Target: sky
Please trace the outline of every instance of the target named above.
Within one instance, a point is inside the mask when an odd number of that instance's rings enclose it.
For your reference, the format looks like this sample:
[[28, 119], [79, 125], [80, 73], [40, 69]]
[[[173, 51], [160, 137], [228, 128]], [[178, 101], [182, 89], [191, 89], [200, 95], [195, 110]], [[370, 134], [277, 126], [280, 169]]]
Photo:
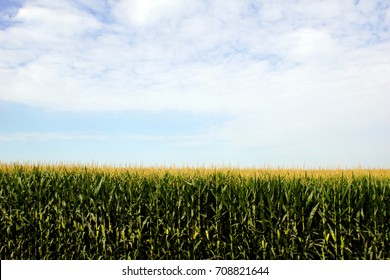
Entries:
[[81, 163], [132, 165], [274, 167], [326, 168], [390, 168], [390, 2], [386, 0], [294, 0], [288, 1], [236, 0], [0, 0], [0, 162]]

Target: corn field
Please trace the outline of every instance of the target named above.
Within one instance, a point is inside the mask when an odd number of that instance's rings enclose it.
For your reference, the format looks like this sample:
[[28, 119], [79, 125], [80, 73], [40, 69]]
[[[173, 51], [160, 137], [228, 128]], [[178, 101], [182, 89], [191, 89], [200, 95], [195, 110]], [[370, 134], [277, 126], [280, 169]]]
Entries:
[[89, 166], [0, 164], [0, 259], [106, 259], [151, 259], [155, 260], [168, 259], [282, 259], [286, 260], [305, 259], [390, 259], [390, 170], [295, 170], [273, 169], [195, 168], [147, 168], [137, 167], [121, 168]]

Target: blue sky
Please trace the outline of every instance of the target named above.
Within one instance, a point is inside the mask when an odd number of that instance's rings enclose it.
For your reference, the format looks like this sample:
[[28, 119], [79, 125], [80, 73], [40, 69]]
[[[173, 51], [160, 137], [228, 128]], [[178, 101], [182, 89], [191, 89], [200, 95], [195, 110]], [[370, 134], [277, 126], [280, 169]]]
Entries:
[[38, 0], [1, 0], [0, 5], [0, 161], [91, 163], [123, 165], [214, 165], [290, 167], [374, 167], [390, 168], [390, 16], [390, 3], [386, 1], [364, 0], [326, 0], [267, 1], [257, 0], [127, 0], [66, 0], [60, 1]]

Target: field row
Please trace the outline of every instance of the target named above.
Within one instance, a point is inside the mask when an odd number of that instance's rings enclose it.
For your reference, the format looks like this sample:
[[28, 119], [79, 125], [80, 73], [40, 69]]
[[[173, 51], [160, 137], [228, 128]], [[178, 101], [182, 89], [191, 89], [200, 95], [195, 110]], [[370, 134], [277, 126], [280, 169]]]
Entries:
[[328, 171], [208, 169], [144, 169], [140, 168], [124, 169], [95, 168], [89, 167], [2, 165], [0, 169], [0, 209], [1, 213], [0, 244], [0, 259], [390, 259], [390, 172], [385, 170]]

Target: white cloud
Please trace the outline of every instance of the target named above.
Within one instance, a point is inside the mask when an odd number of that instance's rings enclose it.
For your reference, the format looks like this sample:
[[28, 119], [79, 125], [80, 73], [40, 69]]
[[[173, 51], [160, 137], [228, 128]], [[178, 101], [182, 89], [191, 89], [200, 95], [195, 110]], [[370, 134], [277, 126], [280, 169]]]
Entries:
[[116, 19], [121, 23], [132, 25], [139, 27], [147, 27], [154, 24], [159, 24], [161, 20], [171, 20], [172, 18], [176, 19], [177, 16], [182, 16], [194, 6], [193, 1], [181, 0], [134, 0], [130, 1], [118, 1], [113, 7], [112, 12]]
[[319, 62], [328, 64], [327, 66], [331, 67], [331, 65], [336, 63], [335, 59], [343, 53], [338, 48], [337, 43], [328, 33], [323, 31], [310, 28], [303, 28], [289, 34], [290, 48], [286, 55], [299, 63], [315, 63]]
[[107, 135], [89, 133], [79, 132], [68, 133], [62, 132], [16, 132], [12, 133], [4, 133], [0, 134], [0, 142], [10, 142], [21, 141], [25, 142], [34, 141], [42, 141], [63, 140], [105, 140], [109, 137], [105, 136]]
[[88, 35], [88, 32], [93, 32], [101, 27], [100, 23], [91, 15], [87, 14], [68, 4], [64, 1], [31, 0], [33, 1], [27, 1], [25, 5], [19, 9], [17, 14], [13, 19], [15, 26], [11, 27], [2, 34], [3, 38], [8, 40], [4, 41], [6, 46], [12, 48], [31, 48], [48, 51], [56, 50], [63, 50], [70, 47], [76, 41], [69, 41], [78, 39], [82, 35]]
[[40, 141], [38, 142], [57, 141], [97, 141], [101, 142], [118, 143], [125, 141], [137, 142], [145, 144], [146, 143], [159, 143], [167, 146], [182, 147], [186, 146], [189, 147], [195, 147], [209, 144], [218, 139], [215, 136], [211, 131], [204, 131], [193, 134], [156, 135], [154, 134], [132, 134], [124, 133], [110, 134], [94, 132], [51, 132], [34, 131], [30, 132], [22, 132], [0, 133], [0, 142], [8, 143], [13, 142], [33, 142]]

